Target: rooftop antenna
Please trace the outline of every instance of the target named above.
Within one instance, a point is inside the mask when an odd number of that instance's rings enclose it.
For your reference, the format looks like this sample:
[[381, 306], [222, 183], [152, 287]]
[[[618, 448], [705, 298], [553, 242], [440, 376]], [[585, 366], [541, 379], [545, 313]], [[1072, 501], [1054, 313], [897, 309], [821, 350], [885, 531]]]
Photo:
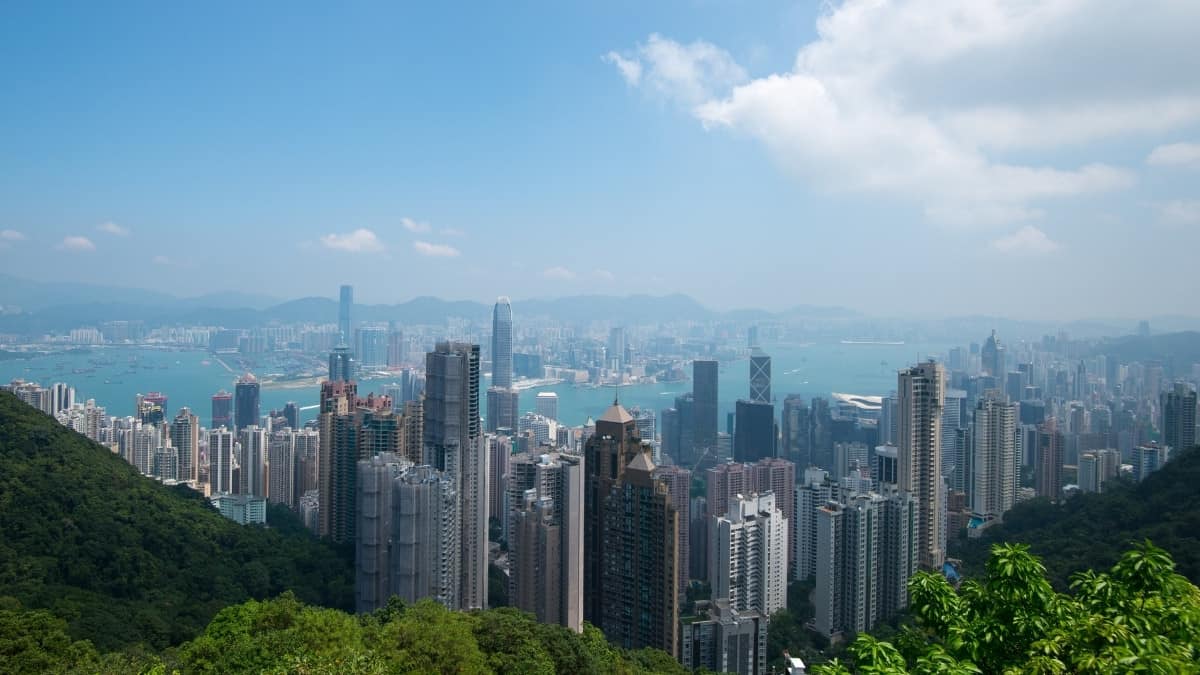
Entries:
[[619, 405], [619, 392], [620, 382], [615, 380], [613, 384], [614, 392], [614, 399], [613, 406]]

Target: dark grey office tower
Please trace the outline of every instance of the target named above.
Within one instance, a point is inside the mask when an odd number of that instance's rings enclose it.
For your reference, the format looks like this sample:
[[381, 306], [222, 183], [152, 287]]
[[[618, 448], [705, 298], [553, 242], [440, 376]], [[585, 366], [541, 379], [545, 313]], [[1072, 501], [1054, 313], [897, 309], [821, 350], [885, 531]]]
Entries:
[[998, 378], [1003, 377], [1006, 371], [1005, 366], [1005, 362], [1004, 349], [996, 335], [996, 331], [993, 330], [983, 346], [981, 350], [981, 362], [983, 373]]
[[350, 285], [342, 285], [340, 288], [339, 311], [338, 324], [340, 335], [340, 345], [350, 345], [353, 338], [353, 327], [351, 318], [351, 314], [353, 302], [353, 287]]
[[489, 387], [486, 396], [487, 411], [486, 424], [486, 430], [490, 433], [494, 433], [501, 429], [517, 429], [519, 413], [519, 391], [513, 388], [495, 387]]
[[771, 358], [759, 349], [755, 348], [750, 357], [750, 402], [770, 403], [772, 399], [771, 394]]
[[832, 412], [829, 406], [828, 400], [820, 397], [814, 397], [811, 401], [811, 407], [809, 433], [810, 439], [810, 463], [827, 470], [833, 470], [833, 425]]
[[491, 352], [492, 364], [492, 379], [491, 386], [507, 388], [512, 387], [513, 377], [513, 329], [511, 305], [508, 297], [500, 296], [494, 306], [493, 313]]
[[283, 411], [283, 416], [287, 421], [289, 428], [296, 430], [300, 429], [299, 422], [299, 408], [296, 402], [290, 401], [285, 404]]
[[672, 442], [675, 454], [671, 456], [675, 464], [687, 467], [693, 467], [699, 454], [697, 451], [694, 434], [695, 428], [695, 402], [692, 394], [686, 393], [675, 398], [675, 408], [677, 415], [677, 435]]
[[223, 390], [211, 396], [212, 411], [209, 429], [214, 430], [223, 426], [229, 429], [233, 429], [233, 420], [232, 411], [233, 395]]
[[329, 381], [338, 382], [347, 382], [355, 380], [355, 364], [352, 351], [347, 345], [339, 345], [332, 350], [329, 357], [329, 372], [328, 377]]
[[1170, 447], [1172, 451], [1177, 452], [1196, 445], [1196, 426], [1197, 392], [1186, 383], [1176, 382], [1172, 389], [1161, 394], [1161, 429], [1164, 444]]
[[458, 494], [461, 560], [459, 610], [485, 609], [487, 600], [487, 536], [488, 532], [487, 455], [481, 431], [479, 398], [480, 376], [480, 350], [478, 345], [458, 342], [440, 342], [426, 356], [426, 384], [423, 408], [423, 462], [452, 476]]
[[423, 462], [441, 471], [457, 472], [460, 458], [459, 454], [480, 437], [479, 406], [479, 345], [455, 342], [438, 342], [434, 351], [426, 354], [426, 385], [423, 412]]
[[743, 399], [736, 402], [736, 421], [734, 439], [734, 462], [751, 462], [775, 456], [775, 435], [774, 408], [772, 404], [763, 402], [749, 401]]
[[714, 461], [716, 456], [718, 432], [718, 362], [714, 360], [698, 360], [693, 361], [693, 442], [697, 461], [706, 460], [710, 463]]
[[680, 427], [680, 415], [678, 409], [673, 407], [661, 411], [660, 433], [661, 437], [661, 450], [662, 454], [673, 459], [678, 456], [679, 451]]
[[809, 466], [812, 462], [810, 447], [810, 415], [808, 407], [803, 397], [794, 394], [790, 394], [784, 398], [781, 414], [781, 456], [797, 464], [798, 470], [802, 472], [804, 467]]
[[239, 432], [245, 427], [258, 424], [260, 416], [260, 386], [253, 374], [247, 373], [235, 383], [235, 429]]

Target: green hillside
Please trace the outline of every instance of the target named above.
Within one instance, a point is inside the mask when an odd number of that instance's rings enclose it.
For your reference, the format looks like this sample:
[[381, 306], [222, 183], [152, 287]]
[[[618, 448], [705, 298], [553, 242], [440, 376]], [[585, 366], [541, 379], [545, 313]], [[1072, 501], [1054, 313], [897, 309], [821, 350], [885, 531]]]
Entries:
[[1017, 542], [1029, 544], [1033, 553], [1041, 558], [1055, 587], [1064, 589], [1071, 573], [1086, 569], [1105, 569], [1114, 564], [1131, 543], [1149, 539], [1172, 555], [1179, 573], [1195, 583], [1200, 582], [1200, 449], [1194, 448], [1178, 454], [1164, 467], [1136, 485], [1126, 481], [1106, 485], [1104, 494], [1079, 494], [1059, 506], [1040, 499], [1018, 505], [1004, 515], [1004, 524], [992, 527], [981, 540], [962, 542], [950, 552], [963, 559], [969, 576], [976, 576], [984, 567], [992, 542]]
[[18, 604], [25, 609], [44, 609], [66, 622], [70, 638], [90, 641], [103, 651], [140, 643], [159, 648], [193, 639], [223, 607], [253, 599], [272, 597], [290, 589], [301, 601], [349, 610], [353, 604], [352, 560], [347, 551], [337, 551], [307, 534], [283, 508], [270, 512], [271, 528], [241, 526], [220, 516], [202, 497], [185, 488], [168, 488], [144, 477], [105, 448], [68, 429], [5, 392], [0, 392], [0, 608]]
[[471, 612], [452, 612], [429, 599], [407, 607], [396, 601], [375, 614], [355, 616], [336, 610], [304, 605], [289, 593], [268, 601], [250, 601], [223, 609], [194, 641], [157, 653], [138, 650], [100, 654], [88, 642], [72, 642], [60, 620], [42, 611], [7, 609], [0, 601], [0, 672], [35, 675], [44, 673], [163, 674], [303, 673], [314, 674], [457, 673], [511, 675], [552, 675], [559, 673], [586, 675], [639, 675], [653, 673], [684, 675], [687, 671], [665, 652], [649, 649], [631, 651], [614, 648], [596, 628], [586, 623], [581, 635], [558, 625], [537, 623], [533, 616], [510, 608]]

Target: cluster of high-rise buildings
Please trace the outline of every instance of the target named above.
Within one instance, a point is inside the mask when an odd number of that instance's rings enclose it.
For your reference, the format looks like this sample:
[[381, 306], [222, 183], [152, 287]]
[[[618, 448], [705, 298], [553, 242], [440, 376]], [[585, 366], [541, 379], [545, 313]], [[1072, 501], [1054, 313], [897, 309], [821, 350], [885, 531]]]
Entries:
[[[78, 403], [70, 386], [15, 382], [9, 387], [22, 399], [117, 452], [146, 475], [189, 484], [210, 495], [221, 512], [241, 522], [263, 522], [266, 502], [286, 505], [319, 535], [356, 547], [357, 607], [364, 612], [382, 607], [393, 594], [409, 602], [429, 597], [458, 610], [486, 607], [491, 565], [502, 573], [508, 601], [540, 619], [578, 631], [589, 621], [619, 646], [663, 648], [691, 668], [740, 673], [766, 673], [766, 635], [773, 614], [787, 608], [789, 583], [811, 583], [812, 629], [832, 640], [870, 629], [906, 608], [908, 581], [918, 569], [947, 571], [950, 541], [980, 534], [1024, 498], [1066, 499], [1072, 491], [1098, 492], [1123, 473], [1138, 481], [1167, 462], [1171, 450], [1196, 444], [1196, 392], [1156, 363], [1120, 363], [1059, 338], [1007, 347], [994, 332], [983, 343], [902, 369], [887, 395], [833, 394], [827, 398], [773, 393], [772, 363], [753, 330], [748, 336], [749, 389], [731, 406], [721, 404], [717, 358], [691, 358], [691, 387], [663, 411], [627, 409], [617, 401], [579, 428], [560, 422], [557, 394], [542, 391], [523, 415], [515, 379], [527, 365], [515, 351], [512, 304], [503, 296], [494, 305], [488, 353], [476, 341], [439, 340], [425, 354], [423, 369], [404, 370], [401, 381], [375, 393], [360, 392], [359, 372], [393, 360], [377, 354], [389, 340], [353, 323], [353, 290], [342, 287], [335, 344], [331, 343], [315, 419], [302, 425], [296, 404], [261, 415], [258, 380], [248, 374], [214, 397], [208, 427], [186, 407], [171, 417], [164, 394], [138, 395], [135, 417], [111, 418], [93, 401]], [[632, 373], [645, 338], [615, 326], [595, 356], [603, 373]], [[491, 359], [491, 386], [483, 386], [485, 357]], [[710, 597], [689, 597], [703, 585]]]

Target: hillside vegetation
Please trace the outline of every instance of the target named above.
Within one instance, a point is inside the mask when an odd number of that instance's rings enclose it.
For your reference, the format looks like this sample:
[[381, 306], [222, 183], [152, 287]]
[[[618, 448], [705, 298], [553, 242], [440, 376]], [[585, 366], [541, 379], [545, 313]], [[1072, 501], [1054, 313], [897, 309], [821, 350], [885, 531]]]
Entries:
[[1172, 570], [1174, 563], [1166, 552], [1146, 542], [1126, 551], [1109, 572], [1083, 571], [1072, 576], [1070, 593], [1055, 593], [1039, 560], [1022, 544], [995, 544], [983, 581], [967, 580], [956, 592], [941, 574], [921, 572], [910, 581], [910, 609], [916, 625], [904, 627], [892, 642], [861, 635], [849, 646], [849, 663], [836, 660], [813, 667], [813, 675], [848, 675], [852, 673], [1006, 673], [1089, 673], [1200, 673], [1200, 589]]
[[219, 515], [201, 496], [185, 488], [169, 488], [142, 476], [109, 450], [64, 427], [5, 392], [0, 392], [0, 608], [44, 609], [66, 623], [66, 635], [73, 640], [88, 640], [104, 651], [141, 643], [157, 649], [194, 638], [223, 607], [253, 599], [273, 597], [288, 590], [305, 602], [346, 609], [353, 608], [353, 559], [310, 536], [283, 508], [270, 511], [272, 528], [239, 525]]
[[138, 650], [100, 655], [89, 643], [70, 640], [62, 621], [44, 612], [0, 607], [0, 660], [6, 673], [188, 673], [207, 674], [254, 673], [453, 673], [531, 675], [664, 673], [682, 675], [687, 672], [665, 652], [649, 649], [626, 651], [611, 646], [599, 630], [588, 624], [580, 635], [561, 626], [537, 623], [532, 615], [509, 608], [464, 613], [450, 611], [429, 599], [407, 607], [396, 600], [375, 614], [355, 616], [337, 610], [308, 606], [289, 593], [268, 601], [251, 601], [222, 609], [199, 637], [177, 648], [156, 653]]
[[1107, 483], [1104, 492], [1079, 494], [1058, 505], [1039, 499], [1018, 505], [1005, 514], [1003, 524], [991, 527], [981, 540], [961, 542], [950, 552], [963, 559], [969, 577], [982, 573], [992, 542], [1017, 542], [1029, 544], [1033, 553], [1041, 557], [1056, 588], [1066, 588], [1071, 574], [1084, 569], [1105, 569], [1114, 564], [1131, 543], [1149, 539], [1172, 555], [1180, 573], [1194, 583], [1200, 583], [1200, 449], [1194, 448], [1176, 454], [1167, 465], [1138, 484], [1125, 481]]

